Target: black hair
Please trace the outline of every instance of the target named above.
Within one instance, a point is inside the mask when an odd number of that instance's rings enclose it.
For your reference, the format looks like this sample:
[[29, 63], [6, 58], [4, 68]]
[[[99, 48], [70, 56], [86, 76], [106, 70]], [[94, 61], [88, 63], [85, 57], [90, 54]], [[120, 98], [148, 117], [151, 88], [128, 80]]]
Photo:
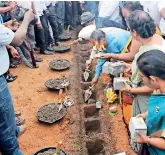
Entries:
[[155, 76], [160, 78], [161, 79], [165, 80], [165, 53], [159, 50], [155, 49], [156, 50], [151, 50], [146, 52], [139, 57], [137, 61], [137, 65], [140, 71], [148, 78], [150, 78], [150, 76]]
[[138, 10], [144, 11], [142, 10], [144, 10], [142, 5], [141, 5], [139, 1], [126, 1], [124, 2], [123, 3], [123, 8], [126, 8], [127, 9], [131, 12]]
[[143, 11], [138, 10], [133, 12], [129, 15], [128, 19], [129, 27], [131, 31], [135, 30], [140, 36], [140, 37], [144, 38], [148, 38], [153, 36], [156, 32], [156, 26], [153, 19], [151, 18], [149, 14]]
[[106, 35], [102, 30], [95, 30], [91, 35], [91, 37], [90, 38], [95, 40], [100, 41], [105, 39]]

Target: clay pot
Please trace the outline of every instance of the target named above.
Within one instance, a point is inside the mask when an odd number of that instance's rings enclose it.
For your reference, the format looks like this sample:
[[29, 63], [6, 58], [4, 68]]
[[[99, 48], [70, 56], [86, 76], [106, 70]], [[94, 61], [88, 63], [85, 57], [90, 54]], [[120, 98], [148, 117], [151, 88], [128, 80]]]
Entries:
[[133, 95], [126, 93], [122, 93], [122, 102], [128, 104], [132, 104], [133, 102], [133, 98], [134, 100]]

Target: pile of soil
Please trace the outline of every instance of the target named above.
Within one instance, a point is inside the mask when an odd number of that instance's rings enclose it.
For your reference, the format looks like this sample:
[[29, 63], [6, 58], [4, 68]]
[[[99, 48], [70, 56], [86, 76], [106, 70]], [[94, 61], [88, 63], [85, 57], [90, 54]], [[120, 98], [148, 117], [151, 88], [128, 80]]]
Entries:
[[67, 88], [70, 84], [69, 79], [64, 77], [65, 78], [60, 78], [50, 79], [45, 82], [45, 85], [47, 88], [55, 90], [64, 89], [64, 86], [62, 85], [65, 81], [68, 85], [67, 84]]
[[59, 52], [60, 53], [68, 51], [71, 49], [71, 46], [65, 45], [61, 45], [57, 46], [54, 46], [53, 49], [55, 52]]
[[69, 61], [65, 59], [56, 59], [52, 60], [49, 64], [50, 68], [54, 69], [55, 70], [59, 70], [57, 71], [68, 69], [71, 65]]
[[[57, 149], [50, 149], [44, 152], [36, 154], [38, 155], [54, 155], [56, 150]], [[58, 155], [66, 155], [64, 152], [60, 151], [59, 150]]]
[[61, 119], [66, 115], [67, 111], [68, 110], [64, 107], [62, 108], [60, 112], [58, 112], [60, 104], [54, 103], [50, 103], [46, 105], [45, 105], [38, 110], [37, 116], [38, 120], [42, 121], [43, 122], [49, 123], [53, 123]]

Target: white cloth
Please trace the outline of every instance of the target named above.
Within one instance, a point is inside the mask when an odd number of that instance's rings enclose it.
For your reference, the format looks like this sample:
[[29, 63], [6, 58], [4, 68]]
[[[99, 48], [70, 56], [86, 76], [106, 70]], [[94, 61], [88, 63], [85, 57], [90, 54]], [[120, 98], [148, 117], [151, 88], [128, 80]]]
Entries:
[[0, 70], [0, 75], [2, 75], [7, 72], [7, 71], [9, 68], [9, 58], [8, 53], [5, 46], [11, 43], [14, 37], [14, 33], [9, 29], [4, 26], [5, 25], [0, 24], [0, 67], [1, 65]]
[[38, 13], [38, 16], [42, 16], [43, 15], [43, 11], [47, 9], [47, 8], [44, 2], [36, 1], [33, 2], [36, 12]]
[[165, 21], [162, 17], [159, 25], [159, 27], [163, 35], [165, 36]]
[[89, 25], [85, 27], [79, 32], [78, 37], [80, 41], [82, 39], [80, 38], [87, 40], [89, 40], [92, 33], [92, 32], [96, 30], [96, 26], [94, 23], [93, 25]]
[[99, 4], [99, 17], [109, 17], [110, 20], [118, 22], [121, 21], [121, 18], [119, 14], [119, 1], [100, 1]]
[[140, 1], [140, 2], [143, 6], [144, 7], [144, 11], [148, 13], [153, 19], [156, 25], [159, 26], [161, 18], [162, 18], [160, 13], [161, 9], [165, 8], [165, 1]]

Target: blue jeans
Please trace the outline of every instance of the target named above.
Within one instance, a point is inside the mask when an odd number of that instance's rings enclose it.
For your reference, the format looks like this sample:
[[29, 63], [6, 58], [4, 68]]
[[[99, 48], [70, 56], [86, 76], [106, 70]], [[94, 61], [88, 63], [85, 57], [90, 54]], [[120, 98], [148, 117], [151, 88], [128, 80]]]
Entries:
[[20, 132], [20, 128], [16, 126], [14, 110], [12, 101], [8, 86], [6, 81], [4, 77], [2, 76], [0, 76], [0, 151], [2, 154], [3, 155], [22, 155], [24, 154], [19, 151], [19, 144], [18, 146], [17, 136], [19, 136]]

